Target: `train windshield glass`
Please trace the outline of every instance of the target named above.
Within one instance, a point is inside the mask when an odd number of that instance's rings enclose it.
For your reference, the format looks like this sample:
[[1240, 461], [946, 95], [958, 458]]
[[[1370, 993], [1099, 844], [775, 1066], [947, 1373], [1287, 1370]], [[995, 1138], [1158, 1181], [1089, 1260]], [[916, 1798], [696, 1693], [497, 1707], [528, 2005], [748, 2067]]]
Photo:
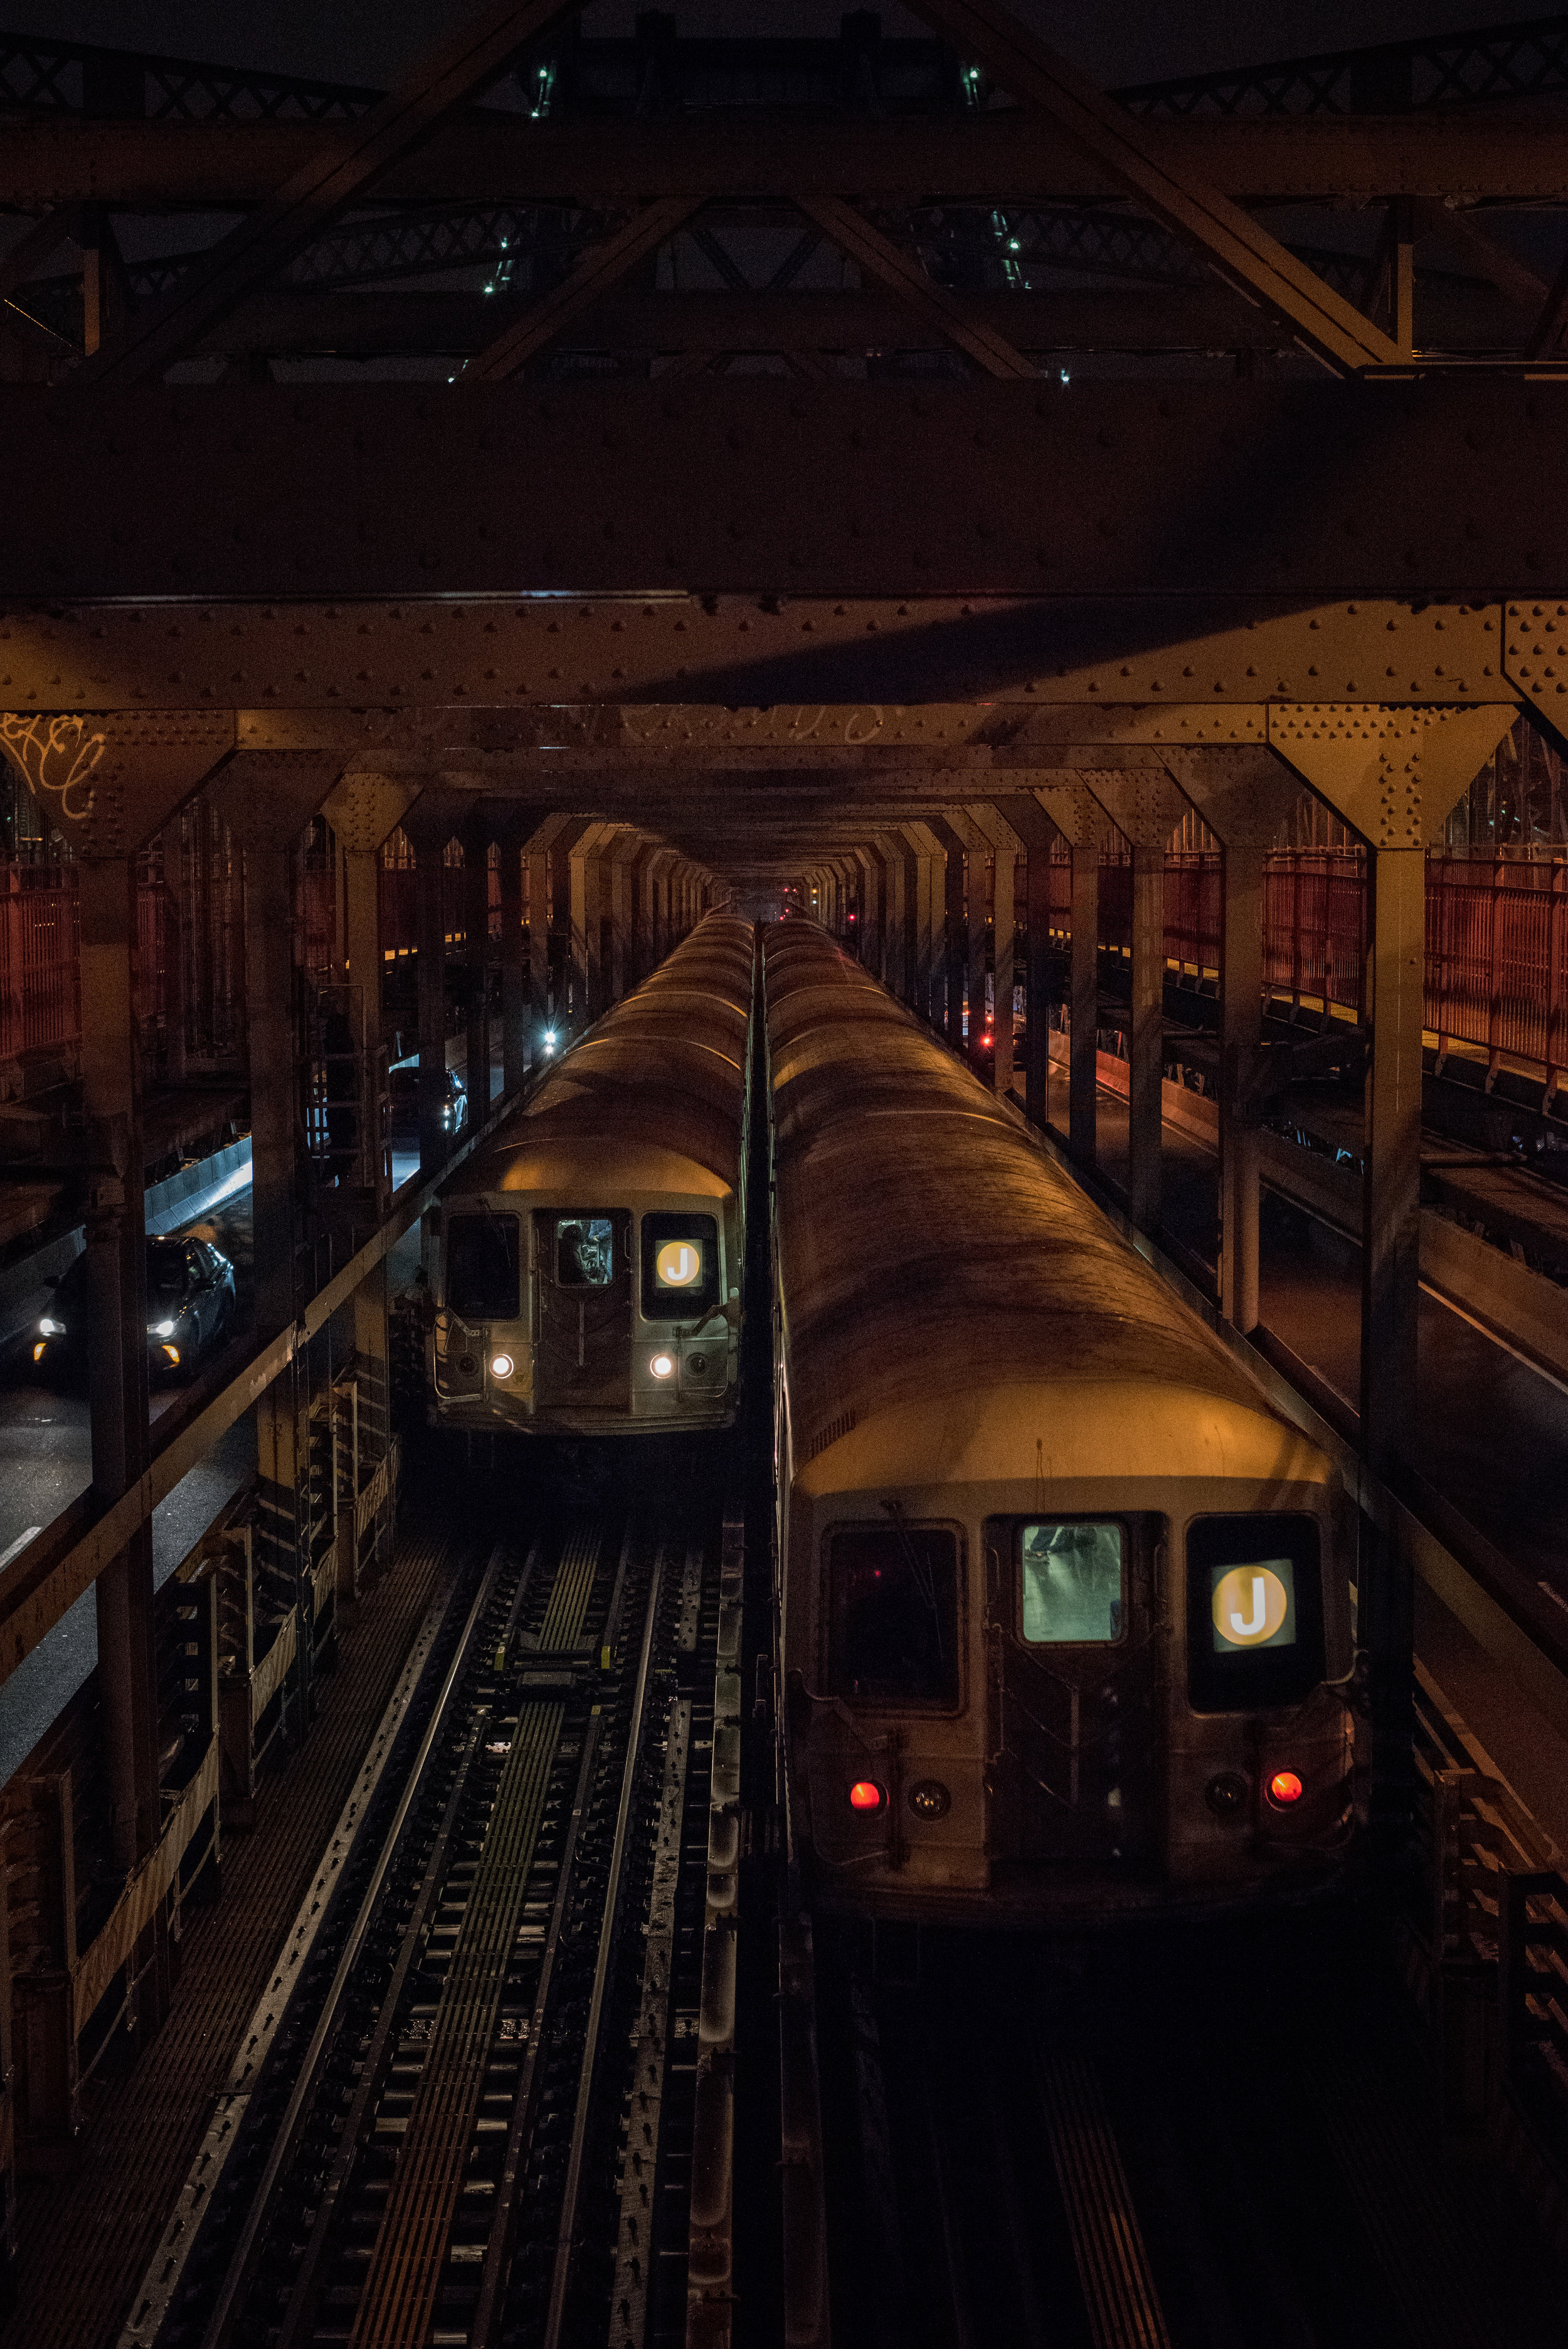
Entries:
[[555, 1228], [555, 1275], [557, 1285], [562, 1288], [604, 1287], [612, 1283], [614, 1277], [614, 1226], [609, 1216], [582, 1215], [558, 1216]]
[[717, 1302], [719, 1294], [718, 1239], [717, 1219], [706, 1215], [661, 1213], [645, 1215], [642, 1219], [642, 1310], [645, 1319], [679, 1319], [706, 1313]]
[[842, 1526], [829, 1536], [829, 1692], [853, 1702], [954, 1707], [959, 1702], [958, 1611], [959, 1549], [957, 1536], [951, 1528], [884, 1525]]
[[449, 1309], [464, 1320], [515, 1320], [520, 1311], [519, 1265], [519, 1221], [514, 1215], [452, 1215], [448, 1221], [446, 1254], [446, 1300]]
[[1199, 1710], [1241, 1710], [1300, 1702], [1326, 1671], [1318, 1531], [1315, 1520], [1303, 1514], [1261, 1514], [1194, 1519], [1187, 1534], [1189, 1678], [1192, 1702]]
[[1045, 1520], [1023, 1526], [1020, 1543], [1021, 1629], [1025, 1642], [1042, 1644], [1111, 1643], [1122, 1639], [1125, 1618], [1124, 1532], [1118, 1523]]

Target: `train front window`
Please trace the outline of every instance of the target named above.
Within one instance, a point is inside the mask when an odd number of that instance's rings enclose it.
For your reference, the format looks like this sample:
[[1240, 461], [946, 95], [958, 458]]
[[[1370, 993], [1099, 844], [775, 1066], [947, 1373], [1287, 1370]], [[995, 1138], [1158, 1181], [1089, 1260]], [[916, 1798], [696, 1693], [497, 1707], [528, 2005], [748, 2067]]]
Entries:
[[832, 1531], [828, 1539], [829, 1605], [828, 1692], [851, 1702], [879, 1705], [954, 1707], [959, 1702], [959, 1542], [952, 1528], [898, 1524], [844, 1526]]
[[1108, 1644], [1122, 1639], [1125, 1621], [1125, 1546], [1122, 1527], [1117, 1523], [1067, 1520], [1028, 1522], [1020, 1530], [1021, 1637], [1027, 1644]]
[[516, 1319], [520, 1309], [519, 1219], [511, 1214], [452, 1214], [448, 1220], [446, 1249], [446, 1303], [459, 1319], [471, 1321]]
[[642, 1309], [645, 1319], [682, 1319], [705, 1314], [717, 1302], [719, 1294], [718, 1232], [716, 1217], [698, 1214], [657, 1213], [642, 1217]]
[[611, 1217], [597, 1215], [559, 1216], [555, 1226], [555, 1278], [559, 1288], [587, 1288], [609, 1286], [614, 1278], [614, 1226]]
[[1302, 1513], [1256, 1514], [1197, 1518], [1187, 1527], [1187, 1576], [1189, 1682], [1191, 1702], [1200, 1711], [1253, 1710], [1299, 1702], [1322, 1678], [1326, 1670], [1319, 1534], [1316, 1520]]

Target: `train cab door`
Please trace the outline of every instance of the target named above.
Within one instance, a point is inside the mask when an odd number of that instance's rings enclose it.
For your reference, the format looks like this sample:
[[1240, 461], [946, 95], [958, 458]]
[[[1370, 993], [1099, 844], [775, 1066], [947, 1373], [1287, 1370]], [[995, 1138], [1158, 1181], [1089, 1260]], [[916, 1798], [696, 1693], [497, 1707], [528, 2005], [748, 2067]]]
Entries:
[[579, 1407], [629, 1412], [631, 1398], [632, 1324], [633, 1298], [629, 1215], [624, 1211], [548, 1211], [534, 1213], [537, 1410]]
[[1161, 1520], [1134, 1516], [992, 1520], [987, 1527], [995, 1851], [1000, 1858], [1106, 1864], [1140, 1858], [1152, 1847], [1157, 1790], [1153, 1575]]

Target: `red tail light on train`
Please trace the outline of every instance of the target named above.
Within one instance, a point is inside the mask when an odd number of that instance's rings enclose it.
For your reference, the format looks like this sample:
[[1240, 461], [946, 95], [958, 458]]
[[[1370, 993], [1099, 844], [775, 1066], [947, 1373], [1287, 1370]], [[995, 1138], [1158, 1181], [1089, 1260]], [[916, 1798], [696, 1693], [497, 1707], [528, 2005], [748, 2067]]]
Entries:
[[887, 1798], [884, 1789], [875, 1782], [862, 1780], [855, 1782], [850, 1788], [848, 1799], [851, 1808], [859, 1813], [871, 1814], [879, 1811], [884, 1806]]

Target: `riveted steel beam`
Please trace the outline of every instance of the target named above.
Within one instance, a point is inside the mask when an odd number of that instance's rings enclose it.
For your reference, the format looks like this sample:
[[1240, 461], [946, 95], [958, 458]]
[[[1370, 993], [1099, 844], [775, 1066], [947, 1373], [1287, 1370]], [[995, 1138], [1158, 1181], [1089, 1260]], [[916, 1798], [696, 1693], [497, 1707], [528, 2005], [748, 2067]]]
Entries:
[[1489, 703], [1477, 708], [1415, 710], [1395, 707], [1326, 704], [1270, 707], [1269, 745], [1307, 781], [1322, 800], [1375, 849], [1414, 850], [1440, 843], [1448, 814], [1515, 719], [1511, 703]]
[[[499, 115], [438, 126], [414, 153], [383, 171], [375, 197], [392, 205], [521, 203], [575, 199], [625, 205], [671, 194], [750, 198], [873, 190], [887, 199], [1093, 202], [1121, 191], [1116, 178], [1023, 110], [954, 119], [724, 121], [687, 117], [625, 121], [521, 121]], [[1370, 202], [1403, 194], [1533, 204], [1568, 199], [1568, 157], [1552, 114], [1533, 121], [1513, 109], [1490, 119], [1461, 109], [1403, 117], [1141, 119], [1139, 129], [1150, 155], [1178, 175], [1194, 175], [1237, 200]], [[8, 123], [0, 156], [0, 204], [26, 212], [91, 200], [129, 209], [250, 210], [335, 150], [339, 128], [300, 121], [91, 120], [78, 118]]]
[[5, 709], [0, 706], [0, 746], [55, 826], [84, 858], [124, 858], [147, 843], [193, 793], [233, 755], [237, 744], [234, 713], [220, 709], [92, 713]]
[[343, 129], [212, 249], [169, 294], [136, 316], [86, 362], [79, 381], [128, 385], [160, 372], [213, 318], [303, 249], [337, 213], [369, 191], [387, 171], [408, 155], [438, 124], [502, 71], [517, 50], [562, 12], [562, 0], [507, 0], [487, 9], [421, 61], [407, 79], [351, 126]]
[[465, 382], [501, 382], [512, 378], [574, 320], [591, 308], [642, 260], [654, 254], [699, 207], [701, 198], [666, 197], [639, 210], [631, 219], [585, 253], [563, 282], [538, 300], [465, 366]]
[[[1055, 710], [1140, 707], [1141, 740], [1202, 744], [1262, 739], [1253, 709], [1266, 700], [1476, 704], [1522, 697], [1539, 673], [1548, 708], [1556, 678], [1525, 662], [1520, 683], [1503, 676], [1501, 608], [1494, 604], [1405, 597], [1337, 600], [1120, 595], [1102, 597], [703, 598], [689, 596], [194, 604], [188, 607], [95, 601], [0, 605], [0, 708], [25, 712], [213, 711], [238, 706], [246, 747], [363, 746], [380, 769], [400, 733], [414, 764], [442, 764], [444, 750], [521, 748], [532, 739], [556, 755], [636, 745], [651, 761], [718, 747], [854, 748], [898, 738], [941, 753], [980, 734], [1003, 747], [1028, 716], [1043, 741]], [[621, 704], [618, 734], [575, 715], [578, 704]], [[973, 713], [980, 702], [1002, 706], [981, 729]], [[428, 735], [411, 714], [440, 710]], [[540, 708], [575, 713], [540, 722]]]
[[1291, 325], [1305, 349], [1341, 373], [1398, 363], [1405, 353], [1266, 232], [1257, 222], [1195, 172], [1174, 168], [1150, 149], [1137, 119], [1088, 80], [995, 0], [916, 0], [920, 15], [950, 36], [964, 56], [981, 59], [1005, 88], [1200, 254], [1226, 283], [1261, 302]]
[[[583, 676], [573, 616], [594, 596], [757, 598], [750, 646], [735, 646], [728, 700], [835, 698], [819, 683], [824, 642], [790, 599], [954, 599], [952, 626], [918, 647], [919, 616], [861, 637], [864, 675], [888, 680], [871, 698], [914, 698], [896, 684], [930, 654], [950, 676], [1142, 675], [1142, 698], [1180, 690], [1160, 657], [1171, 639], [1166, 601], [1247, 598], [1236, 619], [1382, 599], [1470, 606], [1568, 581], [1568, 382], [1481, 376], [1393, 384], [967, 383], [941, 388], [753, 377], [572, 388], [532, 384], [139, 387], [111, 406], [75, 390], [0, 386], [0, 437], [16, 477], [49, 489], [14, 502], [0, 552], [0, 599], [50, 604], [120, 602], [152, 617], [143, 660], [159, 681], [221, 657], [170, 605], [271, 606], [275, 635], [232, 637], [222, 698], [258, 702], [242, 681], [262, 658], [286, 658], [294, 605], [337, 605], [347, 657], [366, 602], [444, 598], [441, 622], [407, 626], [397, 682], [411, 699], [438, 682], [453, 626], [482, 599], [527, 605], [542, 628], [521, 659], [523, 619], [492, 614], [490, 698], [576, 698]], [[368, 632], [337, 691], [349, 700], [374, 700], [381, 646]], [[1239, 662], [1258, 695], [1280, 689], [1265, 642]], [[315, 698], [305, 643], [272, 691]], [[1100, 599], [1123, 597], [1143, 609], [1143, 631], [1103, 625]], [[666, 690], [696, 647], [671, 635]], [[1409, 691], [1399, 645], [1382, 691]], [[605, 644], [601, 691], [615, 691], [616, 646]], [[1049, 632], [1039, 629], [1040, 596], [1058, 599]], [[749, 664], [767, 692], [738, 689]]]
[[852, 205], [837, 196], [801, 197], [800, 209], [864, 272], [890, 289], [932, 328], [974, 360], [986, 374], [1000, 379], [1034, 378], [1038, 371], [1004, 335], [969, 316], [959, 298], [927, 275], [918, 258], [893, 243]]

